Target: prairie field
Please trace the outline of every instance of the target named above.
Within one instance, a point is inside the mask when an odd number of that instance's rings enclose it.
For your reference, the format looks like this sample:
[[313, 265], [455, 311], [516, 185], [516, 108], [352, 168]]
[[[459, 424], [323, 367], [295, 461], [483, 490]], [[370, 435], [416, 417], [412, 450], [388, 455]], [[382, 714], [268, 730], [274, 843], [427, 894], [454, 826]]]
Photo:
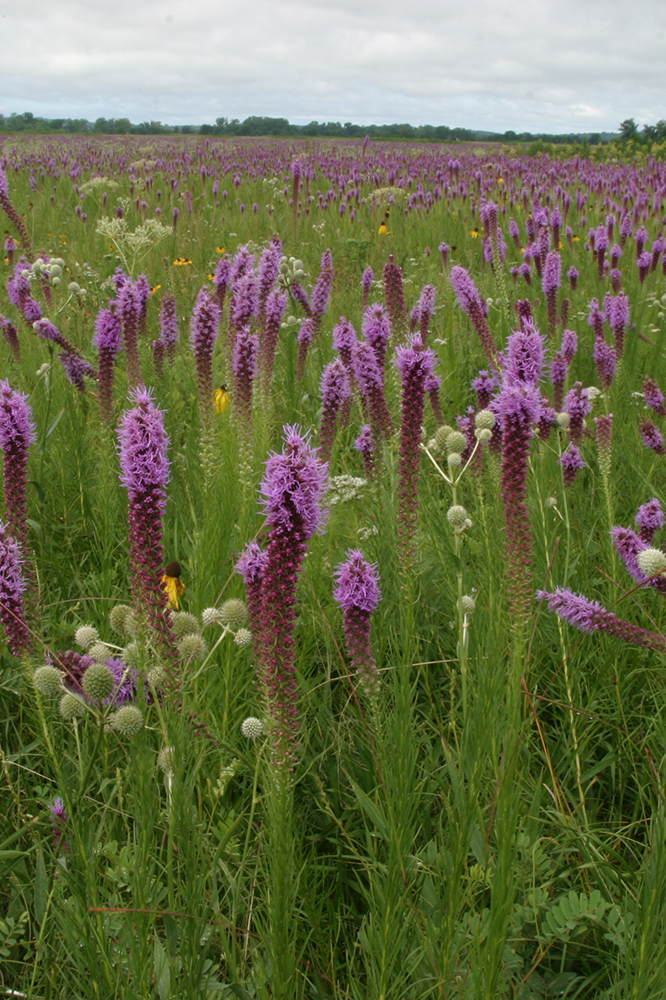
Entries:
[[555, 1000], [661, 1000], [666, 994], [666, 444], [666, 165], [645, 155], [626, 162], [527, 156], [506, 147], [365, 142], [72, 136], [7, 138], [0, 146], [0, 202], [4, 240], [0, 268], [0, 683], [1, 689], [0, 992], [37, 1000]]

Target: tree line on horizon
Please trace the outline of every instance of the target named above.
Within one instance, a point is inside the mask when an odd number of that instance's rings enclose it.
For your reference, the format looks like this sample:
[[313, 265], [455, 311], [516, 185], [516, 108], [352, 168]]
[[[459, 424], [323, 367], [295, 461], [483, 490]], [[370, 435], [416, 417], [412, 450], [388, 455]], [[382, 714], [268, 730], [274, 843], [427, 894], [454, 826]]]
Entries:
[[94, 122], [81, 118], [45, 118], [29, 112], [0, 115], [0, 133], [140, 135], [196, 134], [209, 136], [306, 137], [362, 138], [435, 142], [483, 141], [509, 143], [530, 143], [539, 141], [559, 144], [582, 143], [596, 145], [619, 139], [632, 139], [638, 141], [660, 141], [666, 137], [666, 122], [660, 121], [654, 126], [644, 126], [641, 133], [633, 118], [620, 124], [620, 132], [580, 133], [563, 133], [559, 134], [506, 131], [498, 132], [440, 125], [412, 125], [408, 123], [377, 125], [358, 125], [351, 122], [323, 122], [313, 121], [305, 125], [291, 124], [288, 119], [263, 116], [250, 116], [242, 121], [236, 118], [218, 117], [214, 124], [188, 125], [170, 125], [157, 121], [132, 122], [127, 118], [98, 118]]

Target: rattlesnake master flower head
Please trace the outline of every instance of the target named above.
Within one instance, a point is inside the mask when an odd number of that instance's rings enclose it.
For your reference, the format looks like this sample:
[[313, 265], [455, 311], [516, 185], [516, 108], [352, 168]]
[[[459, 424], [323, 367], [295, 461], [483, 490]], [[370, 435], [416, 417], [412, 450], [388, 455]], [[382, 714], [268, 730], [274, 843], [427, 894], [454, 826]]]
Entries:
[[252, 632], [246, 628], [241, 627], [237, 629], [234, 638], [234, 642], [239, 648], [243, 648], [249, 645], [252, 641]]
[[468, 519], [468, 513], [464, 506], [458, 505], [453, 505], [447, 512], [447, 519], [454, 531], [463, 531], [467, 525]]
[[202, 610], [201, 619], [203, 628], [223, 625], [220, 612], [220, 609], [213, 607]]
[[113, 607], [109, 613], [109, 623], [112, 630], [119, 636], [133, 638], [137, 635], [137, 625], [136, 616], [132, 608], [124, 604], [120, 604]]
[[255, 717], [248, 717], [241, 723], [241, 732], [244, 737], [252, 740], [256, 740], [265, 734], [266, 728], [263, 722], [259, 719]]
[[491, 410], [484, 409], [477, 412], [474, 419], [475, 427], [480, 430], [492, 430], [495, 426], [497, 421], [496, 416]]
[[50, 665], [45, 665], [36, 669], [33, 676], [34, 685], [40, 693], [46, 697], [52, 698], [61, 695], [63, 691], [62, 673], [56, 668]]
[[452, 430], [447, 436], [445, 440], [445, 445], [447, 452], [449, 455], [453, 453], [461, 454], [467, 446], [467, 440], [464, 434], [460, 431]]
[[95, 642], [88, 648], [88, 655], [96, 662], [105, 664], [111, 655], [111, 651], [109, 646], [102, 642]]
[[140, 709], [133, 705], [127, 705], [122, 707], [109, 717], [109, 724], [113, 730], [126, 737], [134, 737], [144, 728], [144, 720], [143, 715]]
[[223, 603], [219, 610], [221, 624], [228, 625], [234, 627], [241, 626], [247, 621], [248, 615], [248, 610], [246, 605], [242, 600], [236, 599], [229, 599]]
[[662, 550], [654, 548], [646, 548], [637, 554], [637, 561], [640, 568], [647, 578], [663, 573], [666, 568], [666, 555]]
[[178, 649], [182, 660], [186, 663], [191, 663], [200, 661], [206, 656], [207, 650], [207, 646], [205, 642], [198, 633], [183, 635], [178, 644]]
[[85, 650], [87, 650], [95, 643], [99, 641], [99, 634], [97, 630], [94, 626], [84, 625], [78, 628], [75, 633], [75, 641], [78, 646]]
[[186, 635], [195, 634], [199, 634], [201, 630], [201, 624], [197, 618], [192, 613], [184, 612], [172, 612], [170, 616], [172, 629], [174, 634], [177, 638], [181, 638]]
[[65, 721], [70, 721], [85, 716], [87, 709], [85, 702], [78, 696], [70, 692], [67, 692], [61, 696], [58, 708], [59, 713]]
[[102, 703], [112, 695], [115, 685], [115, 679], [111, 671], [107, 665], [100, 663], [94, 663], [87, 668], [82, 678], [81, 685], [85, 694], [95, 703]]
[[175, 756], [175, 749], [171, 746], [163, 746], [158, 754], [157, 761], [157, 765], [164, 774], [168, 776], [172, 776], [174, 772]]

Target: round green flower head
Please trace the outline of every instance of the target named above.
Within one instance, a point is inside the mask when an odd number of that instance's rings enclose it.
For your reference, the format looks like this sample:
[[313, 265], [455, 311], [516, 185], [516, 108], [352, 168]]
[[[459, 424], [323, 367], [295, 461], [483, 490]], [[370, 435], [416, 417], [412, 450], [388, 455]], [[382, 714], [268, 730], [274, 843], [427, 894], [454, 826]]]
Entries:
[[56, 697], [60, 695], [63, 689], [61, 672], [53, 666], [45, 665], [36, 669], [33, 676], [34, 683], [38, 691], [46, 697]]
[[463, 530], [467, 526], [468, 515], [466, 509], [462, 506], [456, 505], [449, 508], [447, 512], [447, 519], [452, 528], [457, 531]]
[[174, 766], [175, 752], [173, 746], [164, 746], [159, 752], [157, 759], [157, 765], [165, 774], [169, 776], [173, 774]]
[[99, 663], [94, 663], [86, 669], [81, 682], [85, 694], [94, 702], [99, 703], [110, 697], [114, 690], [115, 682], [112, 672], [107, 666]]
[[97, 629], [95, 627], [88, 625], [83, 625], [76, 630], [75, 637], [75, 641], [82, 649], [86, 650], [100, 639]]
[[244, 601], [237, 599], [229, 599], [223, 603], [220, 609], [220, 617], [223, 624], [231, 626], [240, 626], [244, 624], [248, 616], [248, 611]]
[[105, 664], [111, 654], [110, 648], [104, 642], [94, 642], [88, 650], [88, 655], [96, 662]]
[[133, 638], [136, 633], [136, 617], [132, 608], [124, 604], [118, 604], [112, 608], [109, 614], [109, 623], [112, 630], [119, 636]]
[[172, 629], [177, 638], [193, 634], [199, 634], [201, 630], [201, 623], [193, 614], [183, 611], [181, 612], [172, 612], [171, 617], [171, 621]]
[[138, 668], [140, 664], [140, 652], [138, 644], [136, 642], [132, 642], [121, 650], [120, 658], [128, 665], [135, 668]]
[[446, 437], [446, 447], [447, 453], [460, 453], [465, 450], [467, 444], [467, 440], [464, 434], [459, 431], [454, 430]]
[[82, 699], [70, 692], [66, 692], [62, 697], [59, 703], [58, 709], [62, 718], [67, 721], [82, 717], [86, 714], [86, 706]]
[[475, 598], [470, 595], [463, 595], [460, 601], [460, 607], [463, 613], [467, 615], [471, 615], [475, 611], [476, 605]]
[[443, 452], [446, 448], [446, 443], [449, 435], [455, 431], [450, 425], [441, 425], [437, 430], [435, 435], [436, 449]]
[[166, 677], [166, 673], [164, 669], [161, 665], [156, 665], [148, 672], [147, 677], [148, 683], [156, 689], [164, 688]]
[[477, 428], [475, 431], [475, 435], [477, 439], [481, 442], [485, 442], [489, 441], [492, 437], [492, 431], [487, 428]]
[[495, 427], [496, 421], [496, 416], [492, 411], [485, 409], [478, 412], [475, 416], [475, 427], [478, 429], [486, 429], [491, 430]]
[[248, 717], [241, 723], [241, 732], [243, 736], [249, 739], [255, 740], [264, 735], [266, 731], [264, 723], [259, 719], [255, 717]]
[[462, 463], [462, 457], [460, 453], [456, 452], [450, 452], [447, 457], [447, 464], [450, 469], [457, 469], [461, 467]]
[[204, 658], [207, 652], [207, 646], [205, 642], [198, 633], [185, 635], [180, 641], [178, 645], [179, 652], [182, 660], [187, 663], [196, 662]]
[[638, 563], [641, 570], [647, 577], [652, 577], [656, 574], [662, 574], [666, 568], [666, 554], [661, 550], [654, 548], [648, 548], [638, 553], [637, 558]]
[[220, 609], [213, 607], [204, 609], [201, 616], [203, 627], [218, 626], [222, 624]]
[[240, 628], [235, 632], [234, 641], [237, 646], [241, 648], [248, 646], [252, 640], [252, 632], [246, 628]]
[[135, 705], [127, 705], [119, 709], [110, 717], [109, 722], [113, 730], [127, 737], [132, 737], [138, 734], [144, 726], [144, 721], [142, 713]]

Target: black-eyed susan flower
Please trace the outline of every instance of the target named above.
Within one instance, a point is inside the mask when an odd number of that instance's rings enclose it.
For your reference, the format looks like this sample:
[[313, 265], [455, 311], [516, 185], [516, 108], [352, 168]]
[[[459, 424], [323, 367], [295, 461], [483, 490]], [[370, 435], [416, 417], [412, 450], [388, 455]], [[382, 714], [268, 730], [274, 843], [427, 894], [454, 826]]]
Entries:
[[157, 284], [151, 288], [150, 294], [153, 295], [162, 287], [161, 284]]
[[231, 396], [226, 385], [222, 384], [219, 388], [214, 391], [213, 396], [214, 409], [216, 414], [224, 413], [229, 406], [231, 401]]
[[387, 211], [383, 220], [379, 227], [378, 232], [379, 235], [388, 235], [388, 226], [389, 212]]
[[165, 593], [166, 593], [169, 605], [174, 610], [178, 611], [180, 606], [179, 599], [185, 591], [185, 586], [180, 579], [181, 567], [177, 561], [171, 561], [165, 566], [165, 570], [160, 582]]
[[192, 264], [191, 260], [184, 257], [177, 257], [173, 262], [173, 266], [188, 266]]
[[222, 255], [226, 253], [226, 249], [223, 247], [219, 246], [215, 248], [216, 253]]
[[475, 227], [470, 233], [469, 235], [473, 238], [475, 239], [479, 237], [479, 230]]

